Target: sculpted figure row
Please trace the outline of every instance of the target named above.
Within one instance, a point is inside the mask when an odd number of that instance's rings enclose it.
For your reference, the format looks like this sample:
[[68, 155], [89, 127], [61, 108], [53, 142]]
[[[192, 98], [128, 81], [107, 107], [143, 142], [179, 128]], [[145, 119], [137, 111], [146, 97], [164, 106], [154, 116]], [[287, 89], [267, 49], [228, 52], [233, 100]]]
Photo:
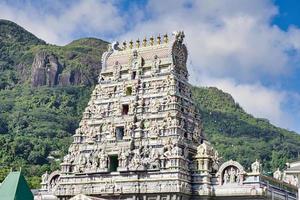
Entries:
[[[118, 153], [119, 167], [123, 169], [131, 169], [135, 170], [142, 169], [154, 169], [167, 168], [171, 166], [170, 159], [175, 158], [187, 158], [188, 154], [188, 148], [183, 149], [177, 145], [179, 143], [174, 143], [170, 138], [167, 143], [161, 148], [154, 148], [148, 145], [139, 147], [135, 149], [129, 150], [125, 148], [121, 148]], [[85, 152], [77, 150], [72, 150], [64, 157], [63, 161], [63, 165], [68, 166], [66, 172], [72, 173], [95, 172], [103, 169], [107, 169], [109, 162], [108, 155], [104, 149], [99, 148], [93, 151]]]
[[224, 184], [233, 183], [240, 183], [241, 179], [240, 181], [240, 174], [238, 169], [233, 167], [234, 166], [230, 167], [231, 168], [225, 170], [223, 177]]

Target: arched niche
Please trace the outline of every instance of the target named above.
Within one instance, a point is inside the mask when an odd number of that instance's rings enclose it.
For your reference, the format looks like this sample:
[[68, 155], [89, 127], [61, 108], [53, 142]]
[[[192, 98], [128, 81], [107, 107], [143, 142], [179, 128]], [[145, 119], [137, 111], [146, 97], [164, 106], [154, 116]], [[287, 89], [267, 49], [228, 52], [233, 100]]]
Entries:
[[54, 188], [57, 184], [57, 183], [59, 180], [60, 176], [60, 172], [57, 170], [53, 172], [49, 175], [48, 182], [48, 188]]
[[236, 184], [243, 184], [244, 177], [246, 173], [243, 166], [239, 163], [235, 161], [231, 160], [222, 164], [219, 169], [216, 175], [217, 175], [219, 183], [219, 185]]

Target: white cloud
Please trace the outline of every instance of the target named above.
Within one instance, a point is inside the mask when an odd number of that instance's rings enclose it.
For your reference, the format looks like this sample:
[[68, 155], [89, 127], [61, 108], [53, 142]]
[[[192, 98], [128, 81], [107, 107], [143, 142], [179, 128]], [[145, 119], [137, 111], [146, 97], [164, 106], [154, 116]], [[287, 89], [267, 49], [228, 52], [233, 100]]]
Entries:
[[281, 106], [283, 102], [286, 95], [284, 92], [276, 91], [265, 87], [258, 83], [254, 84], [237, 84], [234, 80], [228, 79], [217, 79], [204, 77], [200, 83], [201, 85], [210, 86], [215, 86], [224, 91], [232, 95], [237, 102], [241, 102], [243, 107], [245, 111], [257, 116], [271, 120], [274, 123], [278, 125], [282, 120], [284, 116], [284, 112], [282, 111]]
[[80, 0], [80, 1], [68, 6], [63, 4], [56, 3], [57, 8], [57, 12], [54, 13], [50, 12], [46, 12], [46, 9], [34, 7], [32, 4], [25, 5], [23, 9], [16, 8], [5, 3], [0, 3], [0, 18], [11, 20], [24, 27], [24, 28], [50, 43], [60, 44], [64, 44], [71, 41], [76, 33], [80, 32], [90, 35], [95, 35], [95, 33], [101, 34], [103, 35], [108, 33], [112, 35], [120, 32], [124, 27], [124, 21], [118, 13], [117, 8], [109, 1], [85, 0]]
[[272, 83], [277, 84], [277, 80], [282, 76], [287, 76], [295, 70], [295, 58], [288, 52], [293, 51], [299, 54], [300, 50], [300, 37], [299, 30], [295, 27], [291, 28], [286, 32], [271, 24], [271, 20], [278, 12], [277, 8], [273, 5], [272, 1], [264, 0], [256, 0], [252, 1], [244, 0], [231, 0], [217, 1], [203, 0], [177, 1], [150, 1], [148, 8], [151, 18], [136, 24], [136, 27], [121, 38], [143, 37], [143, 34], [147, 35], [151, 35], [159, 33], [171, 32], [174, 30], [184, 30], [186, 34], [186, 42], [190, 53], [189, 62], [190, 62], [189, 69], [191, 76], [192, 84], [216, 86], [233, 95], [237, 102], [248, 112], [255, 116], [269, 119], [272, 123], [286, 128], [291, 127], [295, 130], [300, 130], [294, 122], [293, 117], [286, 109], [283, 105], [286, 104], [287, 98], [291, 98], [288, 92], [273, 89], [267, 87], [262, 84], [262, 80], [268, 80]]
[[[280, 91], [273, 89], [267, 88], [259, 83], [251, 84], [240, 84], [236, 82], [232, 79], [223, 79], [213, 78], [206, 76], [201, 76], [201, 81], [198, 82], [198, 85], [211, 86], [217, 87], [227, 93], [231, 94], [235, 100], [235, 101], [239, 103], [246, 112], [250, 113], [256, 117], [264, 118], [270, 120], [274, 124], [281, 127], [294, 130], [300, 132], [300, 126], [298, 122], [300, 115], [300, 94], [293, 92]], [[287, 105], [288, 109], [285, 109]]]
[[292, 49], [299, 51], [299, 34], [297, 34], [298, 29], [294, 28], [293, 31], [285, 32], [270, 24], [272, 17], [277, 13], [277, 9], [268, 1], [256, 0], [258, 1], [234, 1], [236, 0], [214, 1], [203, 0], [197, 1], [188, 1], [191, 3], [186, 5], [185, 1], [175, 0], [177, 1], [165, 1], [158, 3], [158, 1], [151, 1], [148, 7], [149, 11], [153, 17], [150, 20], [142, 21], [136, 25], [134, 29], [122, 37], [143, 37], [143, 34], [151, 34], [168, 32], [184, 29], [187, 37], [186, 40], [189, 46], [190, 57], [194, 67], [197, 67], [213, 76], [220, 77], [231, 77], [241, 81], [257, 81], [263, 77], [272, 79], [274, 77], [292, 72], [290, 55], [287, 52]]

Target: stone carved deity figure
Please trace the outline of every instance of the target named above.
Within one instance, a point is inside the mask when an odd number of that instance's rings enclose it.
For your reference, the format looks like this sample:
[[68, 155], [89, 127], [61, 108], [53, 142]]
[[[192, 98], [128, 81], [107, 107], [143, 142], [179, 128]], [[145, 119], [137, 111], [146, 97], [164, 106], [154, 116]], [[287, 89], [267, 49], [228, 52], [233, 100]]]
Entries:
[[219, 169], [220, 165], [220, 160], [222, 159], [219, 155], [218, 151], [215, 151], [214, 154], [213, 159], [212, 157], [213, 162], [213, 166], [212, 166], [214, 170], [218, 171], [217, 170]]
[[156, 120], [155, 120], [151, 122], [151, 125], [149, 131], [150, 129], [150, 135], [153, 136], [157, 136], [155, 137], [159, 136], [159, 125]]
[[159, 66], [161, 62], [161, 60], [157, 57], [159, 56], [155, 55], [154, 58], [152, 65], [152, 76], [153, 76], [159, 73]]
[[123, 136], [132, 136], [134, 132], [135, 125], [134, 122], [127, 122], [126, 125], [125, 135]]
[[189, 150], [188, 146], [185, 146], [184, 150], [183, 148], [183, 154], [184, 158], [188, 158], [189, 154]]
[[207, 153], [206, 152], [203, 144], [202, 144], [198, 146], [197, 149], [197, 156], [203, 156]]
[[164, 148], [164, 153], [163, 154], [165, 158], [167, 158], [172, 155], [171, 151], [172, 153], [173, 144], [171, 138], [169, 138], [169, 139], [166, 144], [165, 143], [163, 150]]
[[182, 156], [183, 153], [182, 150], [178, 145], [178, 143], [174, 144], [174, 147], [172, 149], [171, 155], [172, 154], [174, 156]]
[[158, 151], [154, 148], [153, 148], [150, 153], [150, 157], [151, 159], [149, 168], [152, 169], [159, 169], [160, 167], [160, 162], [159, 155]]
[[205, 142], [204, 142], [198, 146], [197, 151], [200, 157], [201, 156], [210, 156], [214, 157], [215, 155], [214, 151], [210, 144], [211, 143]]
[[223, 180], [223, 184], [232, 184], [239, 183], [243, 180], [240, 179], [242, 178], [238, 168], [237, 168], [234, 166], [230, 166], [228, 167], [224, 170], [223, 177], [222, 176]]
[[42, 177], [42, 184], [47, 184], [48, 182], [49, 175], [47, 171], [42, 175], [41, 179]]
[[142, 162], [141, 164], [141, 158], [140, 151], [139, 149], [135, 149], [133, 156], [131, 160], [131, 162], [129, 166], [131, 168], [139, 168], [137, 167], [141, 166]]
[[176, 85], [176, 79], [170, 75], [169, 75], [167, 79], [167, 84], [168, 86], [172, 86]]
[[230, 183], [235, 183], [236, 181], [237, 174], [236, 170], [232, 167], [231, 166], [229, 174], [230, 178]]
[[64, 156], [63, 161], [65, 163], [70, 163], [71, 155], [70, 154], [66, 154], [66, 156]]
[[281, 180], [282, 178], [282, 174], [279, 168], [273, 173], [273, 177], [278, 180]]
[[121, 75], [120, 73], [121, 67], [118, 61], [117, 60], [114, 67], [113, 76], [114, 76], [114, 80], [117, 80], [121, 78], [120, 74]]
[[252, 163], [251, 167], [252, 173], [260, 173], [261, 169], [259, 168], [261, 167], [260, 164], [256, 158], [256, 161], [253, 163]]
[[99, 161], [99, 167], [100, 169], [104, 169], [107, 168], [107, 156], [105, 152], [103, 151], [105, 150], [99, 150], [99, 155], [98, 153]]
[[131, 61], [131, 65], [132, 69], [138, 69], [141, 64], [141, 57], [138, 56], [138, 52], [135, 50], [134, 49]]
[[180, 124], [181, 128], [184, 129], [186, 128], [186, 120], [183, 118], [182, 117]]
[[240, 180], [240, 175], [237, 173], [236, 179], [236, 183], [240, 183], [241, 179]]
[[83, 172], [87, 163], [87, 161], [85, 155], [82, 153], [80, 153], [80, 154], [77, 158], [75, 166], [75, 172]]
[[229, 183], [229, 175], [228, 170], [226, 170], [224, 171], [223, 180], [224, 185], [225, 184]]
[[155, 99], [152, 100], [151, 108], [151, 112], [155, 113], [159, 111], [160, 105], [160, 104], [159, 100]]
[[139, 107], [143, 107], [145, 102], [144, 103], [144, 98], [142, 97], [140, 97], [138, 101], [138, 105]]
[[114, 129], [112, 123], [109, 123], [107, 127], [107, 130], [110, 136], [113, 136], [114, 133]]
[[292, 185], [299, 187], [299, 182], [298, 177], [294, 176], [293, 177], [293, 178], [291, 182]]
[[93, 153], [91, 152], [87, 154], [86, 157], [87, 162], [86, 167], [87, 169], [91, 170], [93, 167]]
[[98, 167], [99, 165], [98, 151], [94, 151], [94, 153], [92, 155], [92, 165], [91, 169], [95, 171]]
[[126, 168], [128, 166], [129, 158], [129, 153], [124, 150], [126, 149], [121, 149], [119, 153], [119, 166], [123, 168]]

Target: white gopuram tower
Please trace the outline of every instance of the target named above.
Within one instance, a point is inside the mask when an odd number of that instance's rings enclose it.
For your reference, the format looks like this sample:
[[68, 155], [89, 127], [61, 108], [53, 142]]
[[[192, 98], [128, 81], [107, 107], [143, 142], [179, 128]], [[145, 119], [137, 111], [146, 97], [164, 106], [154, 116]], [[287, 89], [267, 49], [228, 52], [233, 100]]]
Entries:
[[186, 64], [188, 55], [187, 49], [184, 43], [184, 33], [179, 30], [170, 41], [167, 35], [147, 40], [125, 43], [120, 48], [118, 43], [114, 43], [102, 57], [102, 71], [99, 77], [99, 83], [94, 90], [79, 126], [76, 132], [68, 153], [64, 158], [59, 171], [44, 174], [42, 178], [42, 193], [54, 195], [61, 200], [73, 198], [77, 199], [88, 196], [92, 198], [113, 199], [156, 200], [219, 199], [265, 199], [277, 195], [275, 199], [295, 199], [295, 188], [272, 179], [261, 175], [260, 165], [257, 160], [252, 166], [252, 172], [247, 173], [240, 164], [232, 160], [221, 164], [218, 154], [204, 138], [200, 116], [191, 96], [191, 86], [188, 82], [188, 73]]
[[96, 196], [106, 196], [118, 198], [165, 198], [180, 199], [191, 194], [191, 180], [190, 169], [192, 165], [192, 160], [196, 154], [197, 147], [203, 139], [200, 116], [191, 98], [191, 87], [188, 81], [188, 74], [186, 63], [188, 54], [186, 46], [183, 42], [184, 32], [176, 32], [171, 42], [167, 35], [147, 40], [125, 43], [120, 48], [116, 42], [102, 57], [102, 71], [97, 85], [85, 110], [79, 127], [74, 136], [74, 140], [69, 149], [69, 153], [64, 158], [59, 176], [49, 187], [53, 187], [54, 194], [59, 197], [70, 197], [80, 193]]

